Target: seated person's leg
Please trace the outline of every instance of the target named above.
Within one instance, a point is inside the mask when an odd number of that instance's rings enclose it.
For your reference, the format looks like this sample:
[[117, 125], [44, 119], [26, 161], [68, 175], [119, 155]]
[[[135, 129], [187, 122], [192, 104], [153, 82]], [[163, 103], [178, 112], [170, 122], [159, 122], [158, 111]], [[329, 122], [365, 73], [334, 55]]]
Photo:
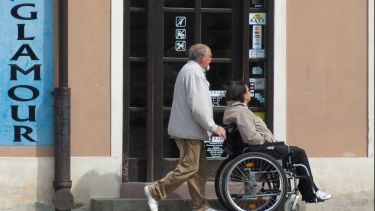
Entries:
[[269, 150], [272, 151], [273, 155], [271, 155], [277, 159], [283, 159], [283, 160], [287, 158], [288, 156], [288, 146], [286, 145], [278, 145], [274, 146], [273, 150]]
[[[303, 164], [307, 169], [310, 175], [310, 176], [314, 190], [316, 193], [316, 197], [321, 200], [326, 200], [332, 198], [331, 194], [320, 191], [313, 181], [313, 178], [310, 165], [306, 154], [304, 150], [301, 148], [294, 146], [290, 146], [291, 152], [291, 157], [292, 163], [301, 164]], [[300, 179], [298, 186], [302, 196], [302, 199], [306, 201], [307, 202], [313, 202], [314, 196], [311, 186], [311, 182], [305, 179]], [[300, 167], [298, 168], [297, 169], [297, 174], [301, 176], [307, 176], [307, 174], [305, 170]]]
[[[290, 146], [291, 153], [291, 157], [292, 163], [297, 164], [303, 164], [308, 169], [308, 173], [309, 173], [312, 180], [312, 177], [313, 179], [311, 170], [307, 156], [304, 150], [305, 149], [300, 148], [296, 146]], [[301, 168], [297, 168], [297, 174], [303, 176], [307, 175], [306, 171], [305, 170]]]

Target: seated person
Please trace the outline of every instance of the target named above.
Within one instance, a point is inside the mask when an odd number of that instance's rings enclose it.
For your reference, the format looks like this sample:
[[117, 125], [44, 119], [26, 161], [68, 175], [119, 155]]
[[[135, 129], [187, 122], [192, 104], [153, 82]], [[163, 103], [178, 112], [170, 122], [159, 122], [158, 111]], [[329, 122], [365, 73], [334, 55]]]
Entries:
[[[248, 109], [248, 104], [252, 98], [248, 87], [244, 82], [238, 81], [234, 81], [228, 86], [225, 98], [227, 102], [227, 105], [224, 111], [223, 123], [227, 125], [234, 123], [236, 124], [242, 139], [244, 143], [251, 145], [259, 145], [268, 142], [274, 142], [276, 141], [271, 131], [267, 127], [263, 120], [255, 115], [252, 111]], [[321, 191], [312, 181], [312, 183], [306, 179], [301, 178], [299, 181], [298, 187], [304, 201], [309, 202], [314, 202], [315, 197], [311, 185], [312, 184], [315, 191], [315, 195], [320, 202], [332, 198], [331, 194]], [[295, 146], [290, 146], [292, 163], [305, 165], [308, 170], [312, 180], [311, 170], [307, 156], [304, 150]], [[278, 145], [273, 147], [273, 153], [278, 154], [280, 158], [284, 160], [288, 158], [288, 146], [284, 145]], [[297, 166], [297, 174], [300, 176], [307, 176], [305, 169]]]

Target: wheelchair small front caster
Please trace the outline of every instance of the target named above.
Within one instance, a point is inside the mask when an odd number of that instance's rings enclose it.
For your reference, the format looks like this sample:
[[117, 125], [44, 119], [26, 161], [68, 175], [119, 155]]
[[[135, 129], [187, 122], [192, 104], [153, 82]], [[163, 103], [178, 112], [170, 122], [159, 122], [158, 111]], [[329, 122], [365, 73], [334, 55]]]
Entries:
[[306, 210], [305, 204], [300, 200], [298, 195], [296, 200], [296, 196], [292, 197], [288, 197], [287, 200], [286, 200], [282, 210], [285, 211], [302, 211]]

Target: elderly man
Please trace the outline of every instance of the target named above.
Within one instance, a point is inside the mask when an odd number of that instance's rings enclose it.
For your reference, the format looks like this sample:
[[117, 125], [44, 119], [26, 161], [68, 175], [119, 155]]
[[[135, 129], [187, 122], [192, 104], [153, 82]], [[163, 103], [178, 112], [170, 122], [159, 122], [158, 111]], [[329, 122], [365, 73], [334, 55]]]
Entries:
[[180, 159], [177, 167], [163, 178], [149, 186], [145, 186], [144, 190], [148, 200], [148, 205], [152, 211], [158, 210], [157, 200], [163, 199], [186, 181], [188, 185], [189, 192], [192, 199], [193, 210], [198, 211], [215, 211], [209, 205], [205, 197], [206, 172], [207, 166], [206, 156], [203, 145], [204, 141], [208, 139], [211, 134], [215, 134], [226, 139], [226, 134], [224, 128], [215, 124], [213, 117], [213, 112], [210, 94], [209, 93], [209, 84], [204, 73], [209, 70], [212, 57], [211, 49], [206, 45], [198, 43], [190, 47], [189, 52], [189, 61], [183, 66], [178, 75], [175, 83], [171, 113], [168, 128], [169, 135], [174, 138], [180, 153]]

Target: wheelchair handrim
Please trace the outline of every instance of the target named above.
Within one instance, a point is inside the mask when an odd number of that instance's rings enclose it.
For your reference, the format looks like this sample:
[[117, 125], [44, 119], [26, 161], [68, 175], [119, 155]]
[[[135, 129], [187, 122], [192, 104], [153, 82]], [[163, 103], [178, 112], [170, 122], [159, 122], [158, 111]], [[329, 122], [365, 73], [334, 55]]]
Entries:
[[[230, 203], [231, 207], [236, 210], [272, 210], [278, 207], [285, 200], [286, 196], [286, 177], [283, 171], [281, 166], [273, 158], [262, 153], [251, 152], [241, 155], [230, 162], [231, 166], [224, 174], [225, 183], [222, 186], [224, 189], [223, 193], [226, 199], [225, 201]], [[277, 180], [274, 181], [270, 180], [261, 181], [258, 174], [259, 181], [256, 183], [267, 182], [270, 187], [270, 182], [279, 184], [278, 190], [273, 193], [252, 195], [248, 195], [244, 194], [239, 196], [235, 195], [231, 195], [230, 190], [228, 187], [232, 180], [231, 175], [235, 175], [234, 171], [237, 171], [239, 175], [236, 176], [239, 180], [236, 185], [240, 186], [243, 183], [250, 183], [244, 173], [243, 167], [239, 168], [240, 164], [244, 165], [245, 161], [251, 161], [260, 160], [257, 162], [264, 162], [268, 170], [272, 170], [274, 172], [267, 171], [278, 175]], [[243, 202], [243, 205], [248, 204], [248, 209], [241, 208], [239, 204], [240, 200], [244, 200], [248, 202]], [[267, 201], [262, 204], [257, 200], [267, 198]], [[262, 171], [261, 174], [265, 174]]]

